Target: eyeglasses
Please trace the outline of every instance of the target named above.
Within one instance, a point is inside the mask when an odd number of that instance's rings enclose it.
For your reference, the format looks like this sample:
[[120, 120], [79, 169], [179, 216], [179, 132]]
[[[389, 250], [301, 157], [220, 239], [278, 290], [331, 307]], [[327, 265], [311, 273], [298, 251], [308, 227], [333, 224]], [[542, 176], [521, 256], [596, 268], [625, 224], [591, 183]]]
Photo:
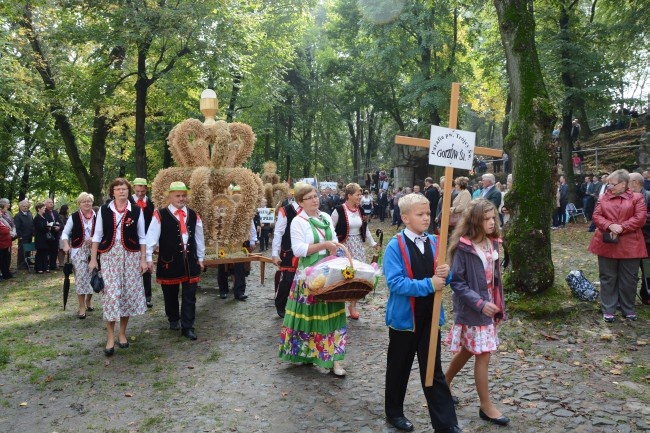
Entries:
[[615, 184], [608, 183], [607, 186], [608, 189], [614, 188], [615, 187], [624, 182], [621, 182], [623, 181], [619, 182]]

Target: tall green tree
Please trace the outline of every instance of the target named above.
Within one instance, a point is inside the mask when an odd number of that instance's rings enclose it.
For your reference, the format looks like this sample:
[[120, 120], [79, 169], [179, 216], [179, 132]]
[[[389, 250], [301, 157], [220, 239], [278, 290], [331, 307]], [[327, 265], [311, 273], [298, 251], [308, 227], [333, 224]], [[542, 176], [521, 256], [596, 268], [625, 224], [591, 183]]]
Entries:
[[554, 278], [554, 268], [551, 256], [550, 223], [552, 196], [552, 151], [548, 140], [554, 115], [553, 107], [548, 99], [535, 43], [535, 21], [530, 2], [518, 0], [494, 0], [503, 45], [506, 56], [512, 106], [509, 132], [504, 145], [513, 163], [513, 188], [506, 196], [506, 207], [512, 212], [511, 223], [505, 234], [505, 241], [514, 267], [508, 276], [507, 284], [527, 293], [539, 293], [553, 286]]

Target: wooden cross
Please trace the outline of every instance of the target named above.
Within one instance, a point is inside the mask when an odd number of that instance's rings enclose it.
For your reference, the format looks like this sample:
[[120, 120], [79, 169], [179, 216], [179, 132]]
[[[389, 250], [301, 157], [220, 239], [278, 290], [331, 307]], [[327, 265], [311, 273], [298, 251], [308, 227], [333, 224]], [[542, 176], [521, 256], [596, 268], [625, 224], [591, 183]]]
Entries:
[[[453, 167], [445, 167], [445, 181], [442, 206], [441, 226], [438, 247], [438, 263], [445, 263], [446, 259], [446, 255], [448, 232], [448, 226], [451, 203], [451, 196], [453, 184]], [[442, 300], [441, 292], [434, 291], [434, 303], [426, 375], [425, 386], [429, 387], [433, 385], [433, 381], [439, 329], [439, 322]], [[457, 116], [460, 87], [459, 83], [452, 83], [449, 123], [448, 128], [453, 129], [457, 128]], [[401, 136], [397, 135], [394, 140], [396, 144], [430, 148], [430, 140]], [[474, 154], [488, 156], [501, 157], [503, 152], [501, 150], [481, 147], [474, 147]], [[436, 217], [432, 215], [431, 218]]]

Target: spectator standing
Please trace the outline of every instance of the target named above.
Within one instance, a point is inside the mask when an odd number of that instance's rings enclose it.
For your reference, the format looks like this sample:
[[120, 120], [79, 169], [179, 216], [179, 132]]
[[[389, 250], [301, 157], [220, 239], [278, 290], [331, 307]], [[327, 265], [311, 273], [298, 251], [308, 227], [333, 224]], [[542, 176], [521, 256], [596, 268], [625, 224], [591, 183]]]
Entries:
[[399, 227], [400, 223], [401, 223], [400, 212], [398, 204], [399, 199], [404, 195], [401, 188], [394, 188], [392, 201], [393, 205], [392, 223], [391, 225]]
[[[650, 192], [643, 187], [644, 180], [642, 175], [638, 173], [630, 173], [630, 188], [633, 192], [641, 194], [643, 196], [646, 206], [646, 220], [642, 230], [647, 252], [646, 259], [650, 258]], [[643, 271], [643, 265], [641, 262], [641, 268], [642, 276], [640, 293], [639, 293], [642, 303], [646, 305], [650, 305], [650, 279], [650, 275], [646, 275]]]
[[386, 209], [388, 205], [388, 199], [385, 190], [381, 189], [380, 188], [377, 199], [378, 211], [377, 211], [381, 222], [383, 222], [385, 218], [386, 210]]
[[579, 138], [581, 130], [581, 127], [577, 118], [574, 118], [572, 122], [572, 127], [570, 133], [571, 142], [572, 144], [577, 142]]
[[369, 194], [369, 190], [364, 190], [363, 195], [360, 200], [360, 204], [364, 218], [368, 221], [372, 220], [371, 219], [373, 207], [374, 205], [372, 197]]
[[46, 210], [45, 203], [36, 203], [35, 208], [37, 214], [34, 219], [35, 249], [36, 247], [35, 265], [35, 269], [38, 274], [43, 274], [43, 272], [49, 273], [48, 258], [49, 253], [47, 235], [49, 232], [50, 226], [44, 215]]
[[23, 246], [32, 242], [34, 233], [34, 226], [33, 217], [30, 208], [31, 203], [27, 200], [24, 200], [19, 203], [19, 212], [14, 217], [14, 222], [18, 239], [18, 257], [17, 269], [26, 269], [27, 267], [24, 259], [29, 258], [31, 252], [25, 253]]
[[650, 191], [650, 171], [646, 170], [647, 171], [643, 171], [642, 175], [644, 179], [643, 184], [643, 186], [646, 191]]
[[501, 193], [495, 186], [495, 182], [496, 180], [494, 175], [490, 173], [484, 173], [482, 177], [483, 188], [481, 192], [481, 197], [485, 198], [493, 203], [496, 209], [499, 209], [501, 202]]
[[[60, 226], [63, 230], [69, 218], [69, 207], [66, 203], [60, 206], [58, 213], [60, 214], [58, 218]], [[66, 260], [66, 253], [64, 250], [64, 245], [62, 240], [60, 236], [59, 241], [58, 260], [59, 266], [63, 266]]]
[[8, 280], [14, 277], [10, 271], [11, 253], [12, 242], [11, 228], [6, 219], [0, 217], [0, 280]]
[[604, 320], [609, 323], [614, 322], [616, 309], [620, 308], [625, 320], [636, 321], [635, 302], [637, 278], [640, 260], [648, 255], [642, 231], [647, 219], [647, 210], [644, 197], [633, 192], [629, 187], [629, 173], [625, 170], [615, 170], [607, 179], [607, 191], [598, 201], [593, 217], [596, 229], [588, 250], [598, 256], [598, 260], [601, 288], [601, 308]]
[[63, 227], [60, 223], [58, 212], [54, 208], [54, 201], [50, 198], [44, 199], [45, 208], [45, 212], [43, 215], [48, 224], [48, 230], [52, 235], [46, 240], [48, 252], [48, 266], [49, 270], [57, 270], [57, 264], [60, 233]]
[[593, 197], [593, 190], [594, 186], [591, 180], [590, 176], [586, 176], [583, 183], [579, 186], [582, 193], [582, 206], [587, 220], [591, 220], [592, 215], [594, 206]]
[[430, 224], [427, 233], [433, 234], [435, 230], [435, 218], [436, 212], [440, 198], [440, 192], [434, 185], [432, 177], [427, 177], [424, 182], [425, 184], [424, 194], [429, 202], [429, 206], [432, 218], [430, 218]]
[[457, 193], [452, 203], [452, 206], [450, 210], [449, 233], [447, 234], [451, 235], [451, 232], [458, 223], [463, 213], [473, 199], [467, 188], [470, 180], [466, 177], [459, 177], [455, 179], [454, 184], [456, 193]]
[[511, 173], [510, 162], [508, 154], [505, 152], [503, 152], [502, 157], [504, 163], [504, 167], [505, 173], [509, 174]]
[[[9, 279], [13, 277], [13, 274], [9, 271], [11, 263], [11, 251], [13, 239], [17, 237], [15, 225], [14, 220], [11, 214], [10, 209], [10, 201], [3, 197], [0, 201], [0, 220], [4, 225], [8, 227], [9, 231], [9, 245], [5, 248], [8, 257], [6, 265], [7, 265], [6, 269], [2, 268], [3, 279]], [[0, 249], [4, 249], [1, 246]]]

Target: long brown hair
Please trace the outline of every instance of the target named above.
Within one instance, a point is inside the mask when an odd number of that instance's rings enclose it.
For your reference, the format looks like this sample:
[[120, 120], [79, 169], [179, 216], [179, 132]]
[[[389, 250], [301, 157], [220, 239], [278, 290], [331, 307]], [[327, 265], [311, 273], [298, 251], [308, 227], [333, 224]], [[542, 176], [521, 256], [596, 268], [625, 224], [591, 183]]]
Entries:
[[485, 220], [485, 214], [491, 211], [495, 211], [496, 222], [494, 232], [488, 236], [493, 239], [498, 239], [500, 236], [498, 214], [495, 205], [490, 201], [483, 198], [479, 198], [472, 201], [464, 211], [460, 220], [453, 231], [448, 249], [448, 263], [452, 263], [454, 255], [461, 237], [465, 237], [474, 240], [479, 239], [486, 235], [483, 228], [483, 224]]

